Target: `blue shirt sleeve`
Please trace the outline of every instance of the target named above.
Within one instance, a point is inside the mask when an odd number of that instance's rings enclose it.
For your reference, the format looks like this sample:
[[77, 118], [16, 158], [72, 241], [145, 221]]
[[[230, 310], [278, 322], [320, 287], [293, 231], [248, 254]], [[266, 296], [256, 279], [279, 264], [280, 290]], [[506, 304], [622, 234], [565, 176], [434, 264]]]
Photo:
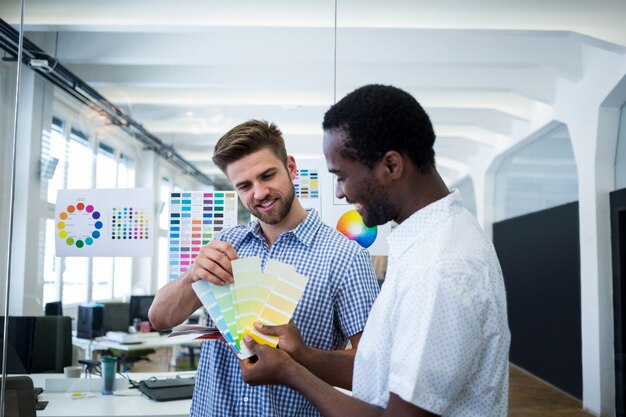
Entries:
[[363, 331], [371, 308], [379, 292], [379, 287], [369, 253], [365, 250], [361, 248], [356, 254], [344, 270], [340, 281], [335, 308], [336, 321], [339, 325], [342, 332], [347, 338]]

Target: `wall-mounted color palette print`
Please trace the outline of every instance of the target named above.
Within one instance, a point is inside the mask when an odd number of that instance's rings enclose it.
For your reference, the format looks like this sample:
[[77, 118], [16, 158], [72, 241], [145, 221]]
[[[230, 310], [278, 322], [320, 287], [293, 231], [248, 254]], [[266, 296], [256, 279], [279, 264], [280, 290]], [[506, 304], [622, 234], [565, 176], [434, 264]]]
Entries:
[[320, 184], [320, 171], [322, 163], [320, 159], [304, 159], [296, 159], [297, 169], [297, 173], [293, 182], [296, 196], [304, 208], [314, 208], [319, 214], [321, 211], [321, 200], [322, 198]]
[[361, 215], [349, 204], [343, 198], [339, 199], [336, 195], [336, 177], [324, 169], [320, 174], [322, 187], [322, 218], [324, 222], [330, 226], [335, 228], [343, 234], [349, 239], [354, 241], [369, 251], [370, 255], [379, 256], [384, 256], [388, 255], [388, 249], [386, 238], [389, 234], [391, 229], [391, 224], [389, 223], [383, 225], [368, 227], [364, 224]]
[[55, 212], [55, 248], [57, 256], [97, 257], [102, 256], [118, 256], [137, 257], [152, 256], [154, 247], [153, 221], [154, 217], [154, 192], [150, 189], [84, 189], [82, 190], [58, 190]]

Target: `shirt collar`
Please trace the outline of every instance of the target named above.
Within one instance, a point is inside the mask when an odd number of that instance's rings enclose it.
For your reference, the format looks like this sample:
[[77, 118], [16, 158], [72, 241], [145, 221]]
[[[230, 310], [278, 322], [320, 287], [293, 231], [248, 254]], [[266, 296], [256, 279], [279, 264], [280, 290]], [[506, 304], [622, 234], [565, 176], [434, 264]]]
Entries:
[[[281, 233], [278, 238], [277, 243], [283, 235], [291, 234], [298, 240], [306, 246], [310, 246], [311, 242], [312, 242], [317, 231], [322, 224], [322, 222], [316, 210], [312, 209], [306, 209], [307, 215], [301, 223], [294, 229]], [[265, 237], [262, 231], [259, 220], [255, 219], [247, 225], [247, 232], [258, 239], [265, 241]]]
[[462, 208], [462, 202], [459, 190], [453, 190], [450, 194], [418, 210], [410, 216], [401, 224], [394, 227], [387, 239], [389, 247], [389, 257], [394, 259], [398, 257], [415, 242], [420, 239], [421, 233]]

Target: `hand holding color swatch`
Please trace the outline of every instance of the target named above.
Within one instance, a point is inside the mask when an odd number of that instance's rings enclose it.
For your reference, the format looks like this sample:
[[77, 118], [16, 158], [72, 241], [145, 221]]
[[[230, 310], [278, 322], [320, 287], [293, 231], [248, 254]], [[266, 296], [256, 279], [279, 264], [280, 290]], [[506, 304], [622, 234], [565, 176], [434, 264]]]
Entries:
[[217, 286], [205, 281], [197, 281], [191, 285], [222, 335], [241, 360], [253, 356], [248, 350], [242, 340], [244, 334], [248, 334], [259, 343], [277, 347], [277, 338], [259, 333], [253, 326], [255, 321], [270, 325], [278, 325], [287, 324], [291, 318], [307, 284], [308, 278], [297, 273], [292, 266], [273, 260], [268, 260], [265, 271], [261, 271], [260, 257], [255, 256], [236, 260], [232, 262], [234, 281], [232, 285]]

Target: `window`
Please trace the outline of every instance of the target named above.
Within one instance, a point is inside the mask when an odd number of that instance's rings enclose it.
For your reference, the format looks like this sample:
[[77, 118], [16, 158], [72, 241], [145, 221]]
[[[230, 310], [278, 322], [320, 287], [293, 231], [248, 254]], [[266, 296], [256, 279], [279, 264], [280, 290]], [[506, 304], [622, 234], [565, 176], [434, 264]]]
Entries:
[[504, 158], [501, 165], [496, 174], [495, 201], [495, 221], [501, 220], [553, 207], [578, 200], [578, 181], [576, 164], [568, 130], [565, 125], [560, 124], [539, 138], [516, 150]]
[[[60, 118], [53, 117], [49, 139], [49, 143], [44, 136], [42, 147], [42, 165], [46, 165], [54, 164], [55, 168], [53, 172], [53, 176], [48, 180], [47, 187], [43, 183], [42, 185], [47, 191], [47, 201], [55, 205], [57, 191], [64, 188], [65, 184], [66, 148], [66, 140], [64, 136], [64, 123]], [[53, 163], [54, 159], [58, 162]]]
[[72, 127], [72, 117], [63, 118], [55, 116], [52, 121], [50, 134], [43, 137], [41, 154], [42, 166], [55, 166], [54, 169], [42, 170], [42, 197], [48, 202], [43, 262], [44, 292], [43, 297], [44, 303], [62, 299], [65, 304], [74, 304], [92, 301], [100, 301], [126, 297], [130, 294], [132, 273], [132, 258], [95, 257], [91, 258], [69, 257], [57, 258], [55, 254], [55, 232], [54, 207], [58, 190], [67, 189], [106, 188], [129, 188], [135, 186], [135, 168], [134, 159], [113, 146], [106, 140], [97, 141], [82, 130]]

